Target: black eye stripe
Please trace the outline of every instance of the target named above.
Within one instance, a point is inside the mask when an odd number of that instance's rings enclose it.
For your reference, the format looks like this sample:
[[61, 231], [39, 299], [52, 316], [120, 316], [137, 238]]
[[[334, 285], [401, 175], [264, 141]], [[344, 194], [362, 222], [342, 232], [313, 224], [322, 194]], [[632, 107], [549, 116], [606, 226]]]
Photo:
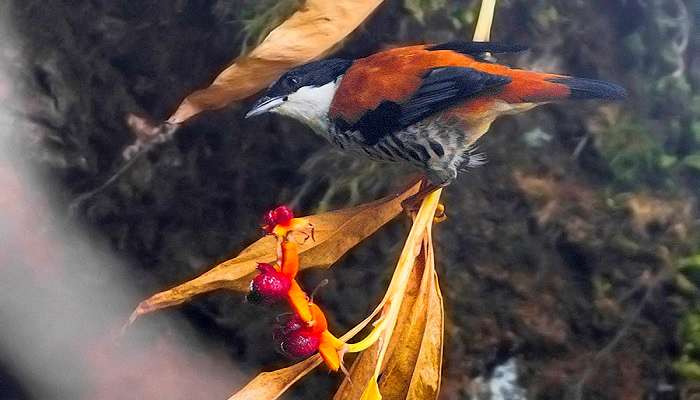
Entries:
[[352, 63], [352, 61], [340, 59], [329, 59], [306, 64], [291, 70], [282, 76], [268, 89], [267, 96], [281, 98], [297, 91], [301, 88], [307, 86], [320, 87], [330, 82], [334, 81], [348, 69]]

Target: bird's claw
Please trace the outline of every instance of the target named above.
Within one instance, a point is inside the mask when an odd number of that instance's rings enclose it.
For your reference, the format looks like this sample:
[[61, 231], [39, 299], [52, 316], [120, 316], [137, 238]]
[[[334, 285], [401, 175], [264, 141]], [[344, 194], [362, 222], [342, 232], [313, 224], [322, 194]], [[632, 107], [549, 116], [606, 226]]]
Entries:
[[401, 206], [406, 213], [410, 215], [413, 214], [417, 213], [420, 207], [421, 199], [415, 199], [413, 196], [406, 199], [401, 202]]
[[433, 221], [437, 224], [443, 222], [447, 220], [447, 219], [446, 209], [444, 205], [445, 204], [439, 203], [436, 209]]

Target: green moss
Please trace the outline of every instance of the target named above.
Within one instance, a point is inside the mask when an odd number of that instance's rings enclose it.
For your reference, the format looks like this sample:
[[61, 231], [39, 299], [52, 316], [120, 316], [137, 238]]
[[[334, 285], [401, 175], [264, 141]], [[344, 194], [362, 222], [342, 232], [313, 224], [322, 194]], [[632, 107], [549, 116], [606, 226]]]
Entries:
[[692, 256], [684, 258], [679, 261], [679, 268], [682, 272], [693, 271], [700, 273], [700, 253], [699, 253]]
[[673, 367], [679, 374], [687, 379], [696, 381], [700, 381], [700, 364], [696, 361], [691, 360], [686, 357], [682, 357], [681, 360], [677, 361], [673, 363]]
[[610, 128], [601, 136], [601, 151], [603, 158], [608, 161], [608, 165], [616, 181], [628, 185], [635, 185], [641, 183], [657, 183], [662, 181], [668, 169], [672, 168], [676, 163], [675, 157], [665, 153], [662, 146], [645, 126], [638, 122], [630, 120], [624, 120]]
[[[682, 346], [682, 352], [680, 357], [673, 365], [674, 369], [682, 376], [689, 380], [700, 381], [700, 307], [696, 305], [685, 313], [678, 327], [679, 335]], [[700, 252], [689, 257], [681, 259], [677, 262], [678, 275], [677, 284], [682, 291], [693, 298], [697, 300], [697, 289], [700, 283]]]
[[425, 18], [426, 14], [439, 10], [447, 6], [447, 0], [404, 0], [404, 6], [416, 19], [422, 23], [425, 23]]
[[690, 293], [694, 294], [700, 286], [700, 253], [692, 256], [681, 259], [677, 262], [676, 267], [679, 272], [677, 282], [678, 286], [686, 293]]
[[647, 50], [641, 32], [635, 32], [623, 38], [623, 50], [627, 52], [628, 59], [632, 59], [639, 62], [643, 59], [645, 55]]
[[700, 356], [700, 309], [697, 308], [692, 311], [687, 313], [681, 322], [680, 329], [681, 337], [683, 341], [683, 355], [697, 361]]
[[696, 145], [700, 146], [700, 117], [699, 119], [695, 119], [691, 124], [691, 133], [693, 136], [694, 141]]
[[452, 13], [451, 17], [451, 21], [456, 29], [461, 29], [473, 26], [476, 21], [477, 11], [474, 9], [457, 9]]
[[676, 274], [675, 277], [674, 282], [679, 292], [684, 295], [690, 297], [696, 296], [698, 293], [698, 286], [694, 283], [683, 274]]
[[685, 106], [687, 100], [692, 92], [690, 84], [686, 78], [682, 76], [680, 77], [673, 75], [670, 75], [663, 77], [656, 82], [655, 90], [657, 94], [662, 95], [668, 98], [675, 99], [679, 101], [684, 100], [684, 102], [678, 106]]
[[700, 153], [695, 153], [684, 158], [682, 162], [683, 166], [698, 173], [700, 173]]
[[535, 14], [534, 18], [537, 24], [541, 27], [547, 29], [551, 28], [560, 18], [560, 16], [557, 10], [554, 6], [549, 6]]

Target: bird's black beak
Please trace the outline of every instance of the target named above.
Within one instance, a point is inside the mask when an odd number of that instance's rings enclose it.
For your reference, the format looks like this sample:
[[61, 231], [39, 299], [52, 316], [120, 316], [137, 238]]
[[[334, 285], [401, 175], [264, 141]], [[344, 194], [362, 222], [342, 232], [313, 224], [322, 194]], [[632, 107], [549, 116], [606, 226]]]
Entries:
[[269, 111], [279, 106], [284, 102], [284, 96], [272, 97], [268, 96], [264, 96], [256, 102], [252, 108], [244, 117], [247, 118], [259, 115]]

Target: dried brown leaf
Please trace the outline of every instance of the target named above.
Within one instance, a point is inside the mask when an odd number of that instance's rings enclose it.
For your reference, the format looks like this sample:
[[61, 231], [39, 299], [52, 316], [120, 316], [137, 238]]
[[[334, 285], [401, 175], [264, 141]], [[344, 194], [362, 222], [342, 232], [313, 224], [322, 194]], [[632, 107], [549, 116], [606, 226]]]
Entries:
[[[299, 247], [301, 268], [319, 267], [326, 268], [330, 266], [349, 250], [396, 216], [402, 211], [401, 202], [419, 189], [417, 184], [398, 195], [394, 195], [356, 207], [324, 213], [306, 217], [315, 227], [314, 240], [307, 240]], [[189, 300], [196, 295], [219, 289], [242, 291], [247, 290], [259, 262], [273, 262], [276, 258], [276, 243], [273, 237], [267, 236], [257, 241], [244, 250], [236, 257], [221, 263], [198, 277], [173, 288], [156, 294], [140, 303], [130, 318], [130, 323], [142, 315], [160, 309], [180, 304]]]
[[412, 314], [421, 292], [417, 287], [425, 287], [423, 276], [426, 272], [431, 277], [434, 266], [432, 251], [431, 226], [440, 193], [436, 191], [426, 197], [416, 217], [401, 254], [385, 297], [385, 305], [382, 310], [382, 321], [385, 325], [378, 342], [369, 354], [363, 354], [354, 362], [352, 375], [342, 385], [336, 395], [335, 399], [344, 399], [359, 398], [365, 400], [375, 400], [383, 398], [377, 381], [394, 350], [389, 347], [399, 347], [404, 345], [401, 341], [402, 332], [408, 332], [416, 316]]
[[[363, 388], [361, 400], [382, 400], [382, 395], [379, 388], [378, 381], [384, 367], [389, 345], [397, 327], [400, 315], [401, 307], [406, 297], [409, 282], [416, 265], [432, 257], [431, 227], [441, 192], [440, 188], [425, 197], [415, 217], [414, 222], [398, 261], [397, 265], [386, 295], [388, 299], [383, 309], [381, 318], [383, 327], [380, 337], [376, 359], [372, 360], [370, 366], [374, 366], [374, 372], [368, 382], [357, 382]], [[434, 262], [429, 265], [434, 267]]]
[[249, 54], [238, 59], [230, 66], [220, 73], [209, 87], [195, 92], [188, 96], [169, 119], [170, 123], [180, 123], [205, 110], [218, 109], [250, 96], [263, 89], [283, 73], [293, 67], [317, 59], [331, 51], [333, 47], [353, 31], [381, 4], [383, 0], [306, 0], [302, 8], [270, 33], [257, 48]]
[[[393, 356], [396, 349], [403, 346], [409, 330], [416, 326], [422, 326], [425, 324], [426, 306], [425, 297], [427, 284], [426, 280], [427, 260], [424, 250], [416, 259], [416, 262], [413, 268], [411, 279], [406, 286], [406, 291], [404, 295], [404, 299], [399, 312], [399, 317], [387, 350], [386, 358], [388, 364]], [[386, 374], [386, 365], [383, 370]]]
[[443, 300], [436, 273], [434, 271], [428, 303], [428, 312], [426, 324], [421, 343], [420, 350], [410, 383], [407, 399], [438, 399], [440, 387], [444, 339], [444, 313]]
[[381, 343], [378, 341], [368, 349], [359, 354], [353, 363], [349, 373], [349, 378], [344, 379], [340, 387], [333, 398], [335, 400], [349, 400], [360, 399], [365, 389], [365, 385], [370, 382], [374, 374], [378, 354]]
[[439, 391], [441, 375], [444, 317], [443, 305], [436, 274], [434, 270], [434, 261], [431, 250], [428, 250], [426, 263], [419, 289], [412, 306], [405, 310], [401, 311], [406, 313], [400, 319], [389, 349], [389, 355], [387, 363], [383, 370], [379, 385], [383, 398], [388, 399], [436, 399]]
[[[364, 383], [369, 382], [373, 376], [375, 371], [380, 343], [379, 341], [371, 347], [358, 355], [352, 365], [349, 378], [344, 380], [335, 395], [333, 400], [350, 400], [359, 399], [365, 389]], [[409, 279], [400, 312], [400, 318], [397, 324], [397, 329], [400, 331], [401, 327], [410, 325], [409, 321], [411, 311], [418, 295], [424, 268], [422, 252], [414, 266]], [[394, 340], [401, 334], [393, 336], [389, 348], [389, 352], [396, 344]]]
[[286, 391], [290, 386], [317, 367], [322, 361], [320, 355], [316, 355], [303, 361], [288, 367], [270, 372], [262, 372], [242, 389], [230, 397], [229, 400], [257, 400], [261, 399], [272, 400], [276, 399]]

